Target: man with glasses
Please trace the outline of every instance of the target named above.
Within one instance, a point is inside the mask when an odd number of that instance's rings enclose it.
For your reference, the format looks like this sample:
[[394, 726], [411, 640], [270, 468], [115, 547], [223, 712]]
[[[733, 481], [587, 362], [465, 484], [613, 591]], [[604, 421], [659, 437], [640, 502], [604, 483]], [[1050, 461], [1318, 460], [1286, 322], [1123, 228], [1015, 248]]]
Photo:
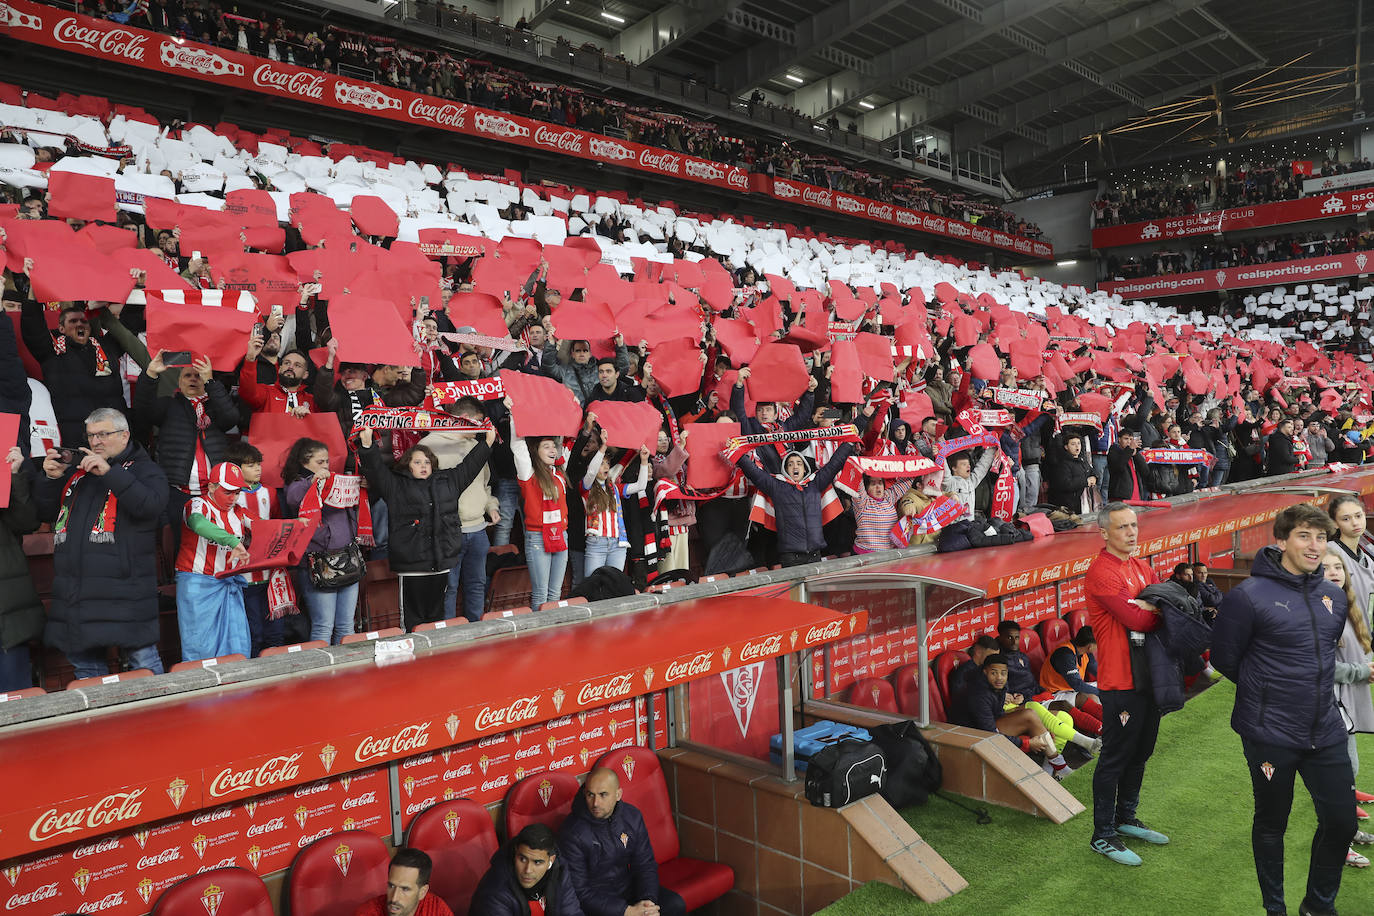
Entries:
[[159, 674], [164, 670], [156, 647], [159, 635], [157, 588], [156, 544], [159, 520], [168, 499], [168, 482], [164, 473], [141, 446], [131, 441], [127, 418], [118, 410], [101, 407], [86, 417], [83, 436], [89, 447], [47, 451], [35, 496], [41, 520], [53, 523], [55, 551], [54, 597], [45, 628], [45, 643], [62, 651], [73, 664], [77, 678], [108, 675], [107, 648], [116, 645], [126, 654], [130, 669], [145, 668]]

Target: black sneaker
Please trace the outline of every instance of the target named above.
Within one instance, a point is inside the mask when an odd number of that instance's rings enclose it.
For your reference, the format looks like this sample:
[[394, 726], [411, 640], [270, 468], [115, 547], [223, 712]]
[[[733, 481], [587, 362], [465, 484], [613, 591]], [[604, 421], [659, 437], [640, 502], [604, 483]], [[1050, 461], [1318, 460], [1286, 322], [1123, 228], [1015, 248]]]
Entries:
[[1336, 910], [1319, 910], [1312, 908], [1305, 900], [1300, 904], [1299, 911], [1299, 916], [1337, 916]]

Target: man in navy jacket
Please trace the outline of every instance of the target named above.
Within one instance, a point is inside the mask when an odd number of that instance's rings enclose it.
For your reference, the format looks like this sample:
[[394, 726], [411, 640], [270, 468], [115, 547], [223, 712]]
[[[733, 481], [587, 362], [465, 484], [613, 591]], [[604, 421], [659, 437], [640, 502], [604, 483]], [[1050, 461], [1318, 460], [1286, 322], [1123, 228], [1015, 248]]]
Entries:
[[1284, 836], [1291, 807], [1295, 775], [1300, 773], [1317, 809], [1318, 825], [1312, 846], [1307, 887], [1299, 914], [1332, 915], [1348, 846], [1357, 829], [1352, 767], [1347, 751], [1347, 734], [1333, 691], [1336, 643], [1341, 637], [1347, 613], [1344, 591], [1323, 578], [1322, 558], [1334, 526], [1325, 512], [1307, 503], [1285, 508], [1274, 520], [1276, 546], [1264, 547], [1255, 557], [1250, 578], [1224, 595], [1213, 630], [1212, 665], [1237, 684], [1231, 727], [1241, 736], [1256, 800], [1251, 842], [1265, 911], [1286, 913], [1283, 890]]
[[535, 823], [525, 827], [492, 856], [491, 865], [477, 887], [470, 910], [471, 916], [535, 916], [536, 908], [538, 916], [583, 916], [576, 893], [561, 862], [554, 833], [547, 825]]
[[586, 916], [686, 916], [685, 904], [680, 895], [659, 885], [657, 867], [647, 828], [639, 809], [623, 801], [618, 777], [612, 769], [598, 768], [590, 773], [559, 833], [560, 859], [566, 870]]

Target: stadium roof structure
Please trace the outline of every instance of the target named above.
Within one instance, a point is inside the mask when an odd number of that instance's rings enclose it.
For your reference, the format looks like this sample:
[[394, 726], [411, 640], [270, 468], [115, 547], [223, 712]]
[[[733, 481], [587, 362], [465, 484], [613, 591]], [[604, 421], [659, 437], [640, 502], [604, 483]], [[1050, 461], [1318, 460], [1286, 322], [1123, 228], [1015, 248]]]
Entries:
[[535, 0], [536, 17], [556, 31], [559, 22], [605, 37], [632, 61], [719, 86], [735, 97], [762, 88], [803, 114], [824, 119], [833, 113], [860, 122], [861, 131], [894, 146], [939, 136], [951, 138], [954, 152], [984, 150], [1001, 156], [1003, 170], [1016, 188], [1061, 182], [1064, 171], [1097, 173], [1152, 159], [1212, 151], [1285, 135], [1347, 125], [1363, 114], [1360, 72], [1369, 66], [1364, 0], [833, 0]]

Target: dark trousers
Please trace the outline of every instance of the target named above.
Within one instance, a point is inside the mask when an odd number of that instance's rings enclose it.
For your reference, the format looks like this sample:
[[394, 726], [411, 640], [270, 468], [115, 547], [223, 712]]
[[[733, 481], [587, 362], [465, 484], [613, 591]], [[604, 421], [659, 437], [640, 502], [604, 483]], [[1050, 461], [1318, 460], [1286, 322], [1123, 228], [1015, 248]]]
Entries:
[[789, 567], [820, 562], [823, 557], [821, 551], [811, 551], [809, 552], [783, 552], [778, 555], [780, 564], [785, 567]]
[[1357, 828], [1352, 765], [1345, 743], [1314, 749], [1287, 748], [1243, 739], [1244, 752], [1251, 775], [1255, 805], [1252, 833], [1252, 844], [1263, 905], [1268, 912], [1284, 912], [1284, 837], [1293, 800], [1295, 775], [1300, 774], [1315, 806], [1318, 824], [1312, 843], [1305, 903], [1316, 912], [1333, 911], [1348, 848]]
[[448, 582], [448, 570], [428, 575], [406, 575], [401, 577], [400, 586], [403, 594], [404, 624], [409, 631], [418, 623], [433, 622], [444, 619], [444, 597]]
[[263, 648], [285, 645], [285, 618], [271, 619], [268, 598], [268, 582], [245, 585], [242, 592], [249, 631], [253, 657], [259, 656]]
[[660, 886], [657, 900], [660, 910], [661, 916], [686, 916], [687, 912], [684, 900], [679, 894], [665, 887]]
[[1103, 710], [1101, 739], [1103, 743], [1093, 778], [1094, 839], [1115, 836], [1117, 823], [1134, 819], [1147, 762], [1155, 748], [1160, 722], [1160, 713], [1148, 688], [1133, 690], [1102, 690], [1099, 697]]

